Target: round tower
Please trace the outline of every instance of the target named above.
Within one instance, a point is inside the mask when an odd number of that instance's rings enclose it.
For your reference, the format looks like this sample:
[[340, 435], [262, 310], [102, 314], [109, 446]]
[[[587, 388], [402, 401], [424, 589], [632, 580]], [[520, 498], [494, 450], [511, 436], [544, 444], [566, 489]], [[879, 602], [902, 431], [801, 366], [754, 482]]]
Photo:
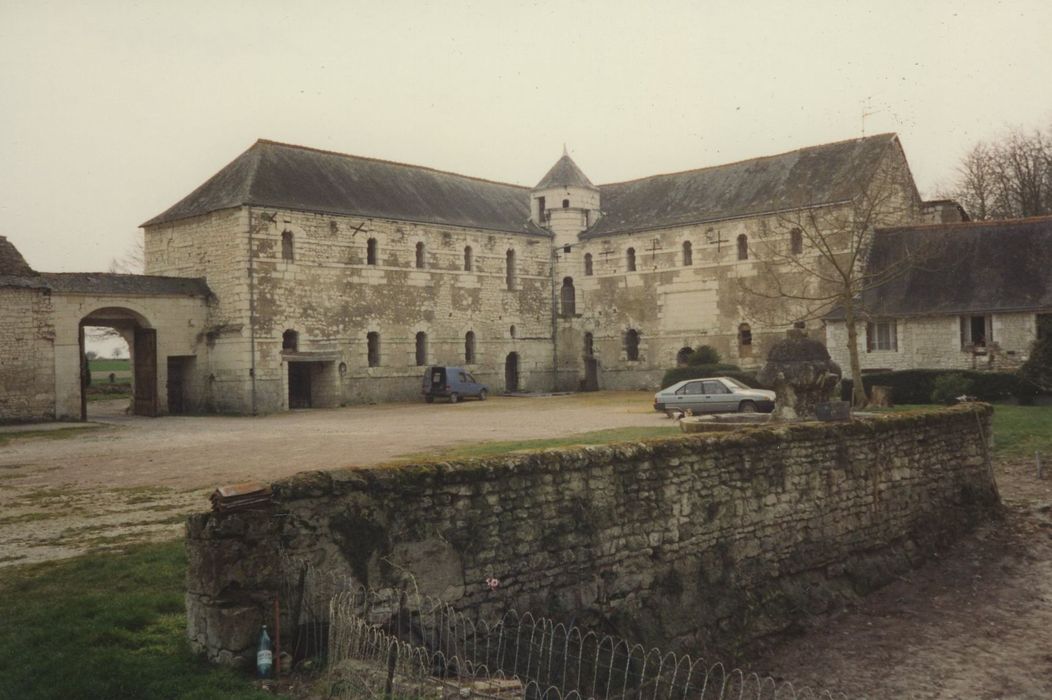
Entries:
[[570, 157], [564, 148], [563, 155], [533, 189], [531, 196], [531, 220], [537, 225], [552, 231], [555, 246], [560, 247], [576, 244], [578, 234], [595, 224], [600, 214], [600, 192]]

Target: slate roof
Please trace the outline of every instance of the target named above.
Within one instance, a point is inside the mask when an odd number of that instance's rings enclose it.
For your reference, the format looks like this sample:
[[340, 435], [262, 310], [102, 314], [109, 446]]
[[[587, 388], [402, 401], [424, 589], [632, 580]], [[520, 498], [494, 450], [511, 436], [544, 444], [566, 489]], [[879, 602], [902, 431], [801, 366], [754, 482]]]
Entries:
[[529, 188], [459, 175], [423, 167], [336, 153], [264, 140], [260, 140], [198, 188], [166, 211], [143, 224], [149, 226], [243, 205], [265, 206], [313, 212], [388, 218], [416, 222], [453, 225], [512, 232], [548, 233], [529, 226]]
[[16, 247], [4, 236], [0, 236], [0, 287], [41, 288], [46, 286], [41, 280], [39, 274], [30, 267]]
[[850, 199], [861, 183], [868, 180], [882, 157], [897, 140], [896, 134], [890, 133], [800, 149], [791, 152], [689, 171], [654, 176], [631, 181], [600, 186], [600, 204], [603, 215], [595, 225], [580, 237], [587, 238], [648, 229], [729, 219], [787, 210], [806, 204], [829, 204]]
[[589, 179], [571, 158], [565, 152], [535, 187], [536, 190], [563, 187], [580, 187], [594, 190], [598, 189]]
[[[919, 263], [905, 274], [863, 294], [862, 303], [871, 316], [901, 317], [906, 316], [1052, 310], [1052, 216], [1026, 219], [930, 225], [889, 229], [876, 232], [867, 265], [871, 273], [886, 269], [887, 261], [901, 260], [905, 250], [937, 250], [935, 259]], [[830, 314], [831, 319], [842, 318], [842, 313]]]
[[163, 296], [193, 296], [206, 297], [211, 293], [204, 279], [109, 273], [41, 273], [40, 277], [53, 291], [68, 293]]
[[28, 264], [24, 258], [14, 245], [5, 236], [0, 236], [0, 275], [9, 276], [35, 276], [36, 274]]

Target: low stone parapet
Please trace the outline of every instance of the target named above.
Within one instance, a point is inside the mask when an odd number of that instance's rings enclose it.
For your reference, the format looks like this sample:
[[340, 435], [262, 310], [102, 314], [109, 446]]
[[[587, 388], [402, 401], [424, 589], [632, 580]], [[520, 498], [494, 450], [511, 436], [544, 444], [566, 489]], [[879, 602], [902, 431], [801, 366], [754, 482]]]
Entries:
[[[556, 450], [481, 460], [302, 474], [273, 484], [274, 506], [265, 512], [193, 515], [188, 522], [188, 632], [193, 645], [214, 660], [232, 664], [252, 657], [260, 623], [267, 623], [281, 587], [281, 557], [295, 557], [336, 579], [373, 588], [402, 587], [410, 578], [419, 590], [487, 620], [512, 607], [669, 649], [735, 648], [788, 627], [803, 614], [816, 614], [884, 583], [969, 529], [999, 502], [989, 460], [991, 407], [974, 404], [938, 410], [880, 415], [848, 423], [770, 424], [733, 432], [691, 435], [638, 443]], [[295, 601], [284, 599], [282, 628], [289, 631]]]

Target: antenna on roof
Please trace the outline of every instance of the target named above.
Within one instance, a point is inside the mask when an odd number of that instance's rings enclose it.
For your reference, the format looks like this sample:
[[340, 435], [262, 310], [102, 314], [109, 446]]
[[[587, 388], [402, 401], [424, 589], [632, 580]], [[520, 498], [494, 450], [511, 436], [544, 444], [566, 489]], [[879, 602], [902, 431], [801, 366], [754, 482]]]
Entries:
[[882, 111], [880, 110], [865, 111], [869, 108], [871, 109], [871, 98], [867, 98], [862, 108], [861, 121], [861, 136], [865, 137], [865, 121], [867, 117], [880, 113]]

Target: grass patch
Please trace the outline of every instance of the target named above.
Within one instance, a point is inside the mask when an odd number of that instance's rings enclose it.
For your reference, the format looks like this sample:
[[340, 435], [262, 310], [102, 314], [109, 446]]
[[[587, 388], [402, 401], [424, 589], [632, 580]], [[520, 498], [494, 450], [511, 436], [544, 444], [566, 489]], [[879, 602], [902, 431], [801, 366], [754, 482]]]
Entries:
[[995, 441], [995, 452], [998, 456], [1009, 457], [1032, 457], [1037, 450], [1047, 457], [1052, 456], [1052, 406], [1030, 406], [996, 405], [993, 419], [993, 426]]
[[49, 430], [29, 430], [0, 433], [0, 446], [4, 446], [18, 440], [61, 440], [77, 436], [100, 429], [104, 426], [85, 424], [84, 426], [68, 427]]
[[125, 372], [130, 371], [130, 359], [93, 359], [89, 361], [90, 372]]
[[116, 400], [129, 400], [133, 397], [129, 390], [111, 393], [104, 393], [88, 392], [87, 397], [88, 403], [92, 402]]
[[531, 452], [545, 449], [597, 445], [619, 442], [627, 442], [681, 435], [678, 426], [661, 426], [659, 427], [632, 427], [594, 431], [558, 438], [483, 443], [457, 446], [437, 451], [416, 453], [397, 458], [385, 465], [395, 465], [426, 462], [445, 461], [492, 457], [512, 453]]
[[52, 513], [37, 511], [33, 511], [16, 515], [0, 517], [0, 526], [33, 522], [43, 520], [52, 519], [69, 515], [65, 512], [57, 513]]
[[182, 541], [132, 546], [119, 553], [93, 554], [70, 560], [5, 569], [0, 576], [0, 699], [44, 699], [105, 698], [109, 700], [162, 698], [227, 699], [242, 700], [276, 697], [255, 689], [246, 675], [213, 666], [191, 653], [185, 637], [184, 586], [186, 563]]
[[[1025, 406], [996, 404], [994, 408], [993, 423], [994, 443], [994, 454], [999, 457], [1011, 458], [1020, 457], [1032, 457], [1036, 450], [1045, 455], [1052, 455], [1052, 406]], [[871, 410], [883, 412], [904, 412], [920, 409], [941, 408], [936, 405], [901, 405], [890, 408]]]

